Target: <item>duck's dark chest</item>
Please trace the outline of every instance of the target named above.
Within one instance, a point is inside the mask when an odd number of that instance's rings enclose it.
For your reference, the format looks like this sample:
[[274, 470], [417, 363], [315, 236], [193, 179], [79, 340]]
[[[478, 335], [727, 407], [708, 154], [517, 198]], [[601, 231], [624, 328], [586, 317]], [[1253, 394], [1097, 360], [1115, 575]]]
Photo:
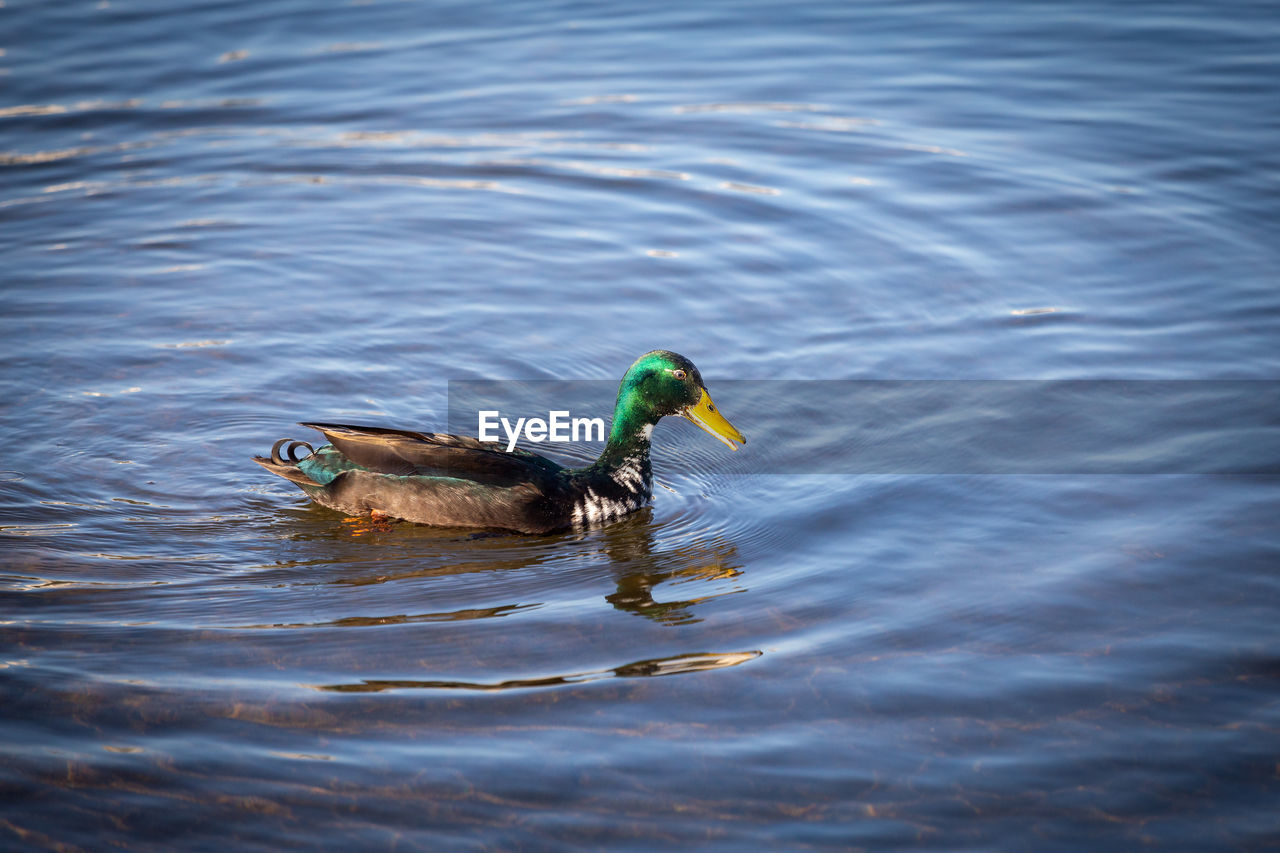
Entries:
[[620, 465], [606, 472], [598, 471], [583, 474], [575, 479], [570, 490], [568, 507], [569, 523], [575, 526], [589, 526], [617, 519], [646, 505], [652, 498], [652, 477], [648, 458]]

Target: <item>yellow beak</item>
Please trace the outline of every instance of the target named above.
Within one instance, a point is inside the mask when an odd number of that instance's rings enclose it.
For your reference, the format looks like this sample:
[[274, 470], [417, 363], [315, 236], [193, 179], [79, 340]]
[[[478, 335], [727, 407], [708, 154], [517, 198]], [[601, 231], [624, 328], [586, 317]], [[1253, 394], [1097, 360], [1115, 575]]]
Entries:
[[727, 445], [732, 450], [739, 449], [734, 442], [746, 443], [745, 437], [728, 421], [720, 413], [704, 388], [698, 403], [683, 410], [680, 414]]

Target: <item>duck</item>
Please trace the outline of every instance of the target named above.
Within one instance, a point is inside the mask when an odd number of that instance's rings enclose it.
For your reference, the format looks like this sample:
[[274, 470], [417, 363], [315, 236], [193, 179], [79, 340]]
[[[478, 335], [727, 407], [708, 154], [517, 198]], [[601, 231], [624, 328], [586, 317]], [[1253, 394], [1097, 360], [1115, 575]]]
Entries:
[[397, 520], [435, 526], [502, 530], [531, 535], [612, 522], [652, 502], [651, 435], [660, 418], [671, 415], [684, 417], [735, 451], [747, 440], [719, 411], [708, 393], [698, 368], [685, 356], [666, 350], [655, 350], [638, 357], [621, 380], [606, 445], [594, 464], [572, 469], [529, 451], [465, 436], [333, 423], [300, 423], [323, 434], [328, 443], [315, 448], [308, 442], [284, 438], [274, 443], [269, 455], [252, 458], [265, 469], [295, 484], [316, 503], [353, 517], [369, 516], [375, 521]]

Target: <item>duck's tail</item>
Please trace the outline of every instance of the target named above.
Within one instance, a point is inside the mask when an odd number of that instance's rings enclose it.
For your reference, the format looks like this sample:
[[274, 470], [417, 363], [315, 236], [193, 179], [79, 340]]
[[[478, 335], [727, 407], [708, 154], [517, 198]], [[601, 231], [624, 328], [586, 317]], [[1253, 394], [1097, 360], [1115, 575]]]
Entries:
[[[305, 447], [309, 454], [314, 452], [314, 448], [307, 442], [283, 438], [274, 443], [269, 457], [255, 456], [253, 460], [275, 474], [300, 485], [320, 488], [324, 485], [317, 482], [297, 467], [300, 458], [296, 457], [295, 452], [299, 447]], [[279, 452], [286, 445], [284, 455]]]

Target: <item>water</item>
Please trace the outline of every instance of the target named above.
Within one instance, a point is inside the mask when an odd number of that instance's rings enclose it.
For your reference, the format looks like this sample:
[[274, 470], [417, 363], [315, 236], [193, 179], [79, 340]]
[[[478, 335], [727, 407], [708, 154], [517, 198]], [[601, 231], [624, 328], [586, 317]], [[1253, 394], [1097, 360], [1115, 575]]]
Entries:
[[[303, 3], [8, 2], [0, 11], [0, 247], [3, 257], [0, 639], [2, 846], [277, 849], [286, 845], [406, 849], [711, 848], [1219, 849], [1261, 847], [1276, 837], [1280, 524], [1275, 476], [1196, 474], [1216, 470], [1274, 471], [1274, 426], [1241, 437], [1257, 467], [1194, 465], [1157, 442], [1143, 474], [1097, 475], [1078, 465], [1002, 474], [999, 443], [967, 444], [966, 468], [868, 466], [864, 473], [825, 474], [803, 450], [814, 412], [775, 410], [788, 396], [736, 395], [734, 380], [1274, 380], [1280, 373], [1277, 214], [1280, 19], [1274, 4], [912, 3], [819, 4]], [[443, 428], [452, 380], [616, 380], [637, 354], [660, 346], [690, 355], [749, 444], [735, 455], [683, 422], [657, 428], [655, 507], [608, 528], [540, 537], [492, 536], [403, 525], [376, 529], [317, 507], [248, 460], [305, 419]], [[881, 424], [854, 409], [846, 428], [860, 448]], [[962, 402], [948, 421], [982, 423]]]

